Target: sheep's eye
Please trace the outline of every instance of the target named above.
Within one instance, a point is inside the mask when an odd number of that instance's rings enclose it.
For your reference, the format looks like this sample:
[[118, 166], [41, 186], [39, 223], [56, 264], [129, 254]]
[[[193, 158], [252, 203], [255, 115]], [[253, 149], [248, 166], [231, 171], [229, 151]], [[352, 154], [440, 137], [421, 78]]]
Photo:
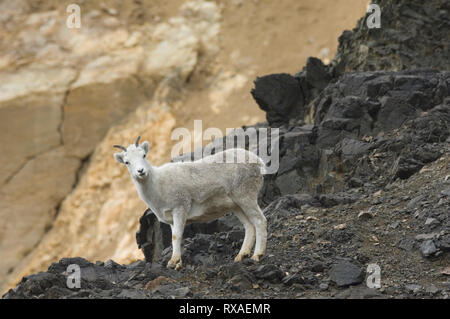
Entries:
[[127, 161], [124, 163], [127, 165], [131, 164]]
[[146, 156], [146, 154], [144, 154], [143, 157], [144, 159]]

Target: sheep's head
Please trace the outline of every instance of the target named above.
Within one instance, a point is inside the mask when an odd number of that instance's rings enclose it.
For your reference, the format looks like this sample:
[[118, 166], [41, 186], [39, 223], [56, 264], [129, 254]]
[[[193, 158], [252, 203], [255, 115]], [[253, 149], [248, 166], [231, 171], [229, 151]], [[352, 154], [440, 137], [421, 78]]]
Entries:
[[128, 148], [126, 148], [120, 145], [114, 145], [114, 147], [122, 149], [123, 151], [119, 153], [115, 153], [114, 156], [117, 162], [126, 165], [131, 177], [139, 181], [145, 180], [148, 176], [149, 171], [150, 167], [150, 163], [146, 159], [146, 155], [149, 150], [149, 143], [146, 141], [139, 145], [140, 136], [138, 137], [133, 145], [132, 143]]

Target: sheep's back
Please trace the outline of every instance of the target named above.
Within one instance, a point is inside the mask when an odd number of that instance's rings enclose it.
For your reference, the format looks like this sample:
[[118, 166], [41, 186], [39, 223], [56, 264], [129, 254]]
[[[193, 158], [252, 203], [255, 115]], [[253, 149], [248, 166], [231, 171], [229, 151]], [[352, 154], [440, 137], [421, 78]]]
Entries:
[[[225, 193], [229, 194], [232, 190], [241, 187], [243, 183], [251, 184], [258, 188], [262, 185], [262, 175], [261, 168], [265, 165], [258, 156], [244, 149], [231, 149], [191, 162], [180, 162], [167, 164], [161, 167], [165, 182], [168, 187], [167, 191], [184, 193], [188, 196], [202, 202], [215, 194], [221, 193]], [[237, 162], [238, 155], [244, 156], [245, 162], [241, 163]], [[226, 158], [227, 154], [234, 160], [227, 162]]]

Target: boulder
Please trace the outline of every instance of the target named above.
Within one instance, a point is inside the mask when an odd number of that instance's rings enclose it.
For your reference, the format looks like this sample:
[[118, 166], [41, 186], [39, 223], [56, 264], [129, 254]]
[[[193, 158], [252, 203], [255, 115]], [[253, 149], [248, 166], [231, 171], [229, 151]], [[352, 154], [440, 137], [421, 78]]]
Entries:
[[362, 269], [358, 266], [348, 261], [342, 260], [344, 261], [339, 261], [333, 265], [329, 272], [330, 279], [339, 287], [342, 287], [352, 285], [360, 284], [364, 279], [364, 273]]

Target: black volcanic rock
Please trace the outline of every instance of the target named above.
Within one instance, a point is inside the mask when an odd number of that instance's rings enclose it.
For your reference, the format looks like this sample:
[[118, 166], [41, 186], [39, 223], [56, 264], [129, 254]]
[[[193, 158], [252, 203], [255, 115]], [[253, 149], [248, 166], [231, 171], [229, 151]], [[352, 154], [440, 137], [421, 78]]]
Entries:
[[273, 74], [257, 78], [254, 83], [255, 87], [251, 92], [251, 94], [262, 110], [266, 111], [267, 120], [272, 127], [280, 126], [291, 118], [297, 118], [302, 117], [304, 110], [304, 102], [303, 93], [299, 83], [296, 78], [288, 74]]
[[399, 1], [395, 0], [375, 0], [371, 2], [379, 5], [381, 10], [381, 28], [368, 29], [366, 21], [371, 13], [369, 13], [358, 22], [356, 27], [351, 31], [345, 31], [339, 38], [339, 47], [333, 64], [336, 73], [340, 75], [344, 72], [355, 71], [399, 71], [408, 69], [431, 68], [444, 71], [449, 69], [450, 63], [450, 1], [430, 0], [426, 1], [418, 0]]
[[[380, 171], [385, 182], [397, 178], [406, 179], [418, 171], [427, 163], [434, 161], [443, 154], [443, 144], [450, 134], [448, 127], [450, 120], [449, 92], [450, 88], [450, 72], [419, 71], [349, 73], [341, 77], [338, 81], [327, 86], [309, 107], [313, 108], [315, 125], [292, 125], [284, 130], [280, 130], [280, 168], [277, 174], [266, 177], [262, 197], [263, 203], [269, 203], [279, 196], [296, 193], [316, 191], [320, 192], [344, 190], [349, 184], [344, 181], [358, 178], [360, 185], [371, 180], [380, 180]], [[415, 104], [414, 96], [427, 96], [427, 105]], [[384, 153], [383, 157], [378, 157], [375, 164], [369, 164], [369, 158], [375, 153]], [[394, 103], [393, 97], [401, 99]]]
[[305, 71], [306, 69], [306, 80], [309, 85], [320, 90], [324, 89], [328, 85], [332, 78], [327, 69], [320, 59], [312, 57], [307, 59]]
[[335, 264], [331, 269], [329, 273], [331, 280], [337, 284], [340, 287], [358, 284], [362, 282], [364, 278], [364, 273], [360, 267], [348, 261], [340, 261]]

